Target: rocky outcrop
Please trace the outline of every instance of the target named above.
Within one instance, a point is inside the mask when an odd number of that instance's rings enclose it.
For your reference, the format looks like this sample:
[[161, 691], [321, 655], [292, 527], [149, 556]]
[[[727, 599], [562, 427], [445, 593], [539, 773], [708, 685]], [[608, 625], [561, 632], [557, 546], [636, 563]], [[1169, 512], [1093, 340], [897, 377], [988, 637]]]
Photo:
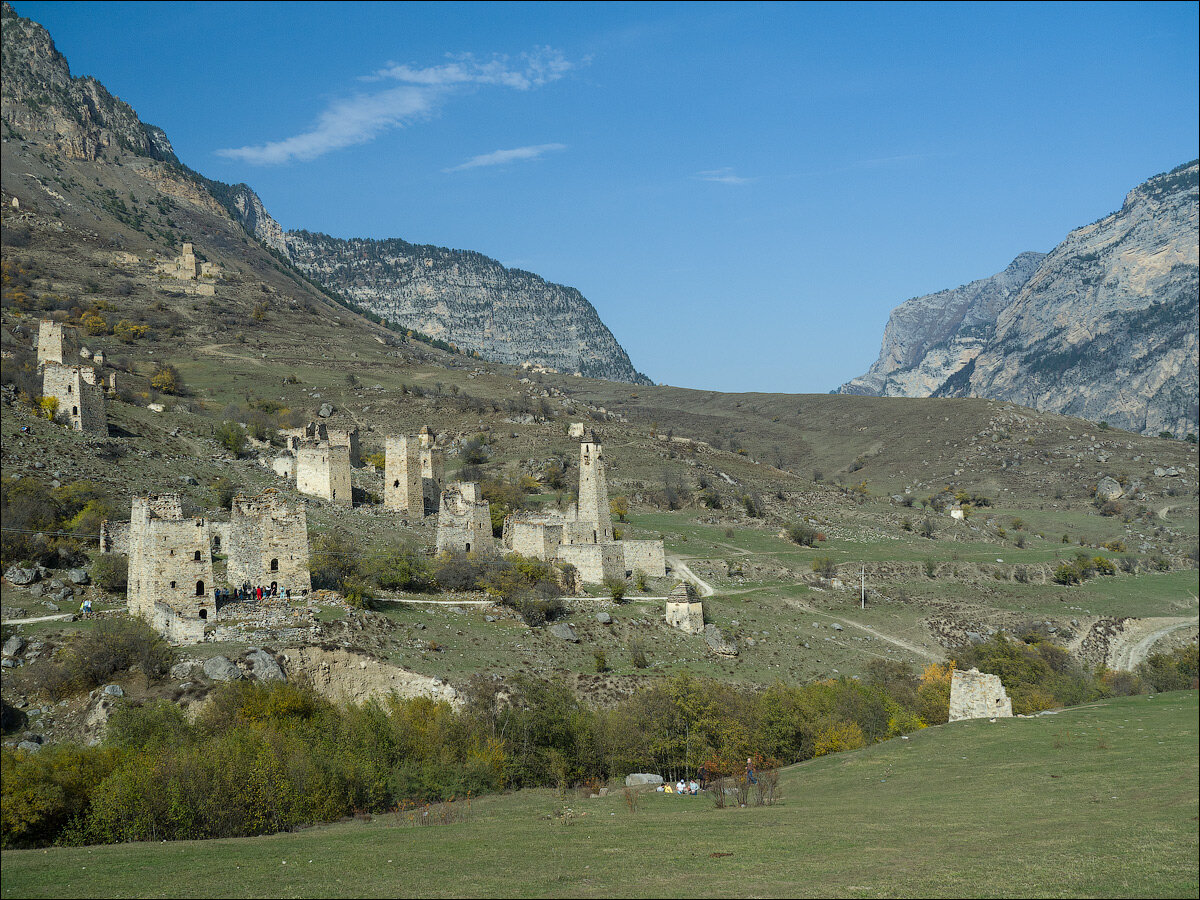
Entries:
[[865, 375], [853, 379], [839, 388], [840, 393], [880, 396], [929, 396], [943, 385], [948, 377], [959, 371], [978, 355], [994, 335], [997, 318], [1014, 300], [1045, 257], [1043, 253], [1025, 252], [1016, 257], [1003, 272], [959, 287], [908, 300], [892, 311], [885, 329], [880, 356]]
[[[1078, 416], [1147, 434], [1169, 432], [1180, 436], [1200, 430], [1200, 330], [1197, 317], [1200, 282], [1198, 164], [1191, 162], [1133, 188], [1119, 211], [1075, 231], [1040, 261], [1005, 303], [1003, 293], [1024, 275], [1020, 268], [994, 290], [984, 282], [906, 302], [892, 314], [880, 358], [868, 373], [842, 386], [841, 392], [911, 396], [971, 396], [1012, 401], [1039, 409]], [[965, 293], [993, 298], [976, 304], [948, 336], [938, 318], [955, 319]], [[994, 322], [986, 322], [988, 310], [994, 310]]]
[[164, 132], [159, 128], [142, 123], [129, 105], [110, 94], [102, 84], [90, 77], [72, 78], [66, 59], [58, 52], [47, 31], [36, 23], [20, 17], [6, 1], [0, 9], [2, 22], [3, 84], [0, 111], [10, 137], [14, 132], [23, 139], [41, 142], [68, 157], [93, 160], [106, 149], [117, 148], [160, 161], [177, 162], [173, 149]]

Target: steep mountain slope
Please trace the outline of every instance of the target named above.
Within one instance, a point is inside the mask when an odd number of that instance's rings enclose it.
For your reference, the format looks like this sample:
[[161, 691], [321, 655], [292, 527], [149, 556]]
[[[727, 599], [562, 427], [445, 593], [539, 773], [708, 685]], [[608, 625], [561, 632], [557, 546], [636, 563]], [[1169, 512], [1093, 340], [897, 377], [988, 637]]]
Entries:
[[891, 313], [885, 330], [880, 356], [867, 373], [841, 386], [837, 392], [881, 396], [929, 396], [980, 352], [994, 335], [996, 317], [1009, 305], [1036, 270], [1046, 254], [1028, 252], [1020, 254], [1002, 273], [952, 289], [908, 300]]
[[392, 323], [422, 332], [498, 362], [547, 366], [563, 372], [641, 384], [651, 382], [634, 368], [629, 358], [588, 300], [576, 289], [548, 282], [533, 273], [509, 268], [477, 252], [414, 244], [401, 240], [342, 239], [302, 230], [283, 231], [248, 185], [236, 185], [230, 192], [230, 206], [248, 231], [285, 256], [308, 276]]
[[[1197, 246], [1200, 223], [1197, 162], [1191, 162], [1133, 188], [1120, 210], [1072, 233], [1026, 275], [1035, 254], [1023, 254], [1004, 274], [956, 289], [908, 301], [891, 314], [880, 357], [868, 373], [840, 387], [839, 392], [908, 396], [975, 396], [1009, 400], [1041, 409], [1081, 416], [1143, 433], [1197, 433], [1200, 408], [1197, 403], [1200, 332], [1197, 319], [1200, 264]], [[970, 306], [972, 313], [959, 317], [964, 304], [986, 294], [990, 299]]]

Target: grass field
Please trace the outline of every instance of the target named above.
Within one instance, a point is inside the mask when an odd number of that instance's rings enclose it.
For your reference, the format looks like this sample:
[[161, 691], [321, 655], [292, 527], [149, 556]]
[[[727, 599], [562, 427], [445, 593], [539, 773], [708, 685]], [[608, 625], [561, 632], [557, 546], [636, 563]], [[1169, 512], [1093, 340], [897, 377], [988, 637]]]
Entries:
[[1198, 695], [1195, 691], [1115, 700], [1032, 719], [962, 722], [913, 734], [866, 750], [817, 759], [784, 771], [781, 802], [773, 807], [717, 810], [707, 799], [644, 794], [635, 813], [618, 794], [595, 800], [537, 790], [475, 800], [469, 822], [418, 828], [396, 814], [262, 838], [4, 852], [2, 897], [580, 896], [836, 896], [840, 897], [1093, 896], [1195, 897], [1198, 889]]

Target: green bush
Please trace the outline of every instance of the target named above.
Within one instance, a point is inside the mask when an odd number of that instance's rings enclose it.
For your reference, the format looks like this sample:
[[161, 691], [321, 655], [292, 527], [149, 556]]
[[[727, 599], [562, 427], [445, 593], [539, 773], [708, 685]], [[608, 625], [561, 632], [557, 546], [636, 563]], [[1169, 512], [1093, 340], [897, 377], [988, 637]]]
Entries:
[[236, 457], [244, 450], [247, 439], [246, 433], [241, 424], [237, 422], [227, 420], [217, 427], [214, 436], [219, 443]]
[[128, 581], [128, 557], [123, 554], [101, 554], [93, 561], [90, 574], [93, 581], [103, 590], [110, 593], [117, 593], [122, 594], [126, 592]]
[[789, 524], [786, 528], [787, 537], [795, 543], [801, 546], [814, 547], [819, 539], [819, 534], [817, 530], [806, 523], [801, 521]]

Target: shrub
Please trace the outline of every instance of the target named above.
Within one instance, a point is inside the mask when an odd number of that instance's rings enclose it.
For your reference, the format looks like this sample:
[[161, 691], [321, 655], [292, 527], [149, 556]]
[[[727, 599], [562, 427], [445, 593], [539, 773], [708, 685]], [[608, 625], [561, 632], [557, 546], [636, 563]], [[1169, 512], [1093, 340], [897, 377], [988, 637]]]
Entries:
[[126, 343], [130, 343], [147, 336], [149, 330], [148, 326], [144, 325], [135, 324], [127, 320], [122, 319], [114, 326], [113, 333], [117, 338]]
[[593, 652], [594, 666], [595, 673], [603, 673], [608, 671], [607, 657], [605, 651], [597, 649]]
[[827, 556], [813, 558], [811, 565], [812, 570], [823, 578], [832, 579], [836, 573], [836, 567], [831, 557]]
[[625, 578], [621, 577], [609, 576], [604, 579], [604, 586], [606, 591], [614, 602], [619, 602], [623, 601], [629, 585]]
[[177, 369], [172, 365], [165, 363], [158, 363], [156, 368], [150, 380], [151, 387], [161, 393], [169, 395], [182, 395], [184, 391], [183, 381]]
[[219, 443], [235, 456], [239, 456], [246, 444], [247, 439], [246, 432], [239, 423], [227, 420], [218, 427], [214, 435]]
[[817, 530], [802, 521], [790, 524], [786, 528], [786, 532], [789, 539], [800, 546], [813, 547], [817, 544], [818, 534]]
[[932, 539], [935, 537], [936, 531], [934, 523], [931, 518], [925, 518], [919, 527], [918, 532], [921, 536], [928, 539]]
[[358, 546], [337, 532], [326, 532], [319, 535], [313, 540], [310, 555], [310, 571], [313, 587], [318, 589], [343, 590], [343, 584], [355, 584], [359, 578], [361, 567], [361, 555]]
[[103, 590], [110, 593], [126, 593], [128, 580], [128, 558], [123, 554], [101, 554], [93, 561], [91, 569], [91, 579]]
[[630, 659], [633, 666], [639, 669], [643, 669], [649, 667], [649, 661], [643, 648], [638, 643], [634, 643], [629, 646]]
[[1065, 563], [1056, 568], [1052, 577], [1055, 582], [1064, 585], [1072, 585], [1080, 583], [1082, 579], [1078, 570], [1073, 564]]

